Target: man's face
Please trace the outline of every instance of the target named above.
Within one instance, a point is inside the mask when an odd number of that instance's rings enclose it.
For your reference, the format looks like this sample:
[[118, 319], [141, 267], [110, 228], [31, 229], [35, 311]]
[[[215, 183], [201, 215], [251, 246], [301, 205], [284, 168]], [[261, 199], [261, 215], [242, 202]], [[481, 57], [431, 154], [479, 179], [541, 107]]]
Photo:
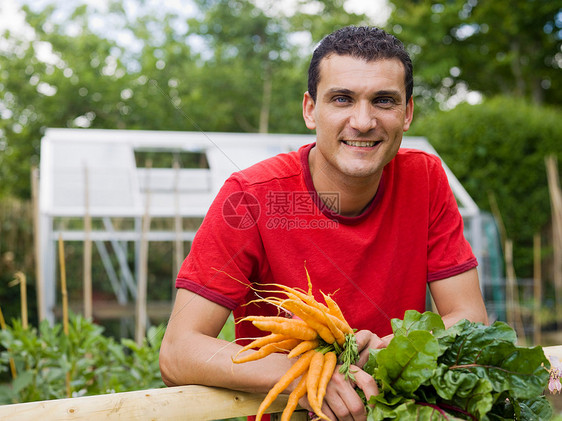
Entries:
[[303, 114], [307, 127], [312, 130], [316, 129], [317, 141], [314, 162], [310, 162], [313, 169], [313, 177], [327, 177], [334, 181], [339, 180], [347, 183], [361, 181], [378, 181], [385, 165], [393, 159], [399, 149], [404, 131], [408, 130], [413, 116], [413, 100], [406, 101], [404, 79], [405, 71], [402, 63], [397, 59], [386, 59], [369, 62], [349, 56], [332, 54], [320, 62], [320, 78], [317, 89], [317, 97], [315, 102], [306, 92], [303, 102]]

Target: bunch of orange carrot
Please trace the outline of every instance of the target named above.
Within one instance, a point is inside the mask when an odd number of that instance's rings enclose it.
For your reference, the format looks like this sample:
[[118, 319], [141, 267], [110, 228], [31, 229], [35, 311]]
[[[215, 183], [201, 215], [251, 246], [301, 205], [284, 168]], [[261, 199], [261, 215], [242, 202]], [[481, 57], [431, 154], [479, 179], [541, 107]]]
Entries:
[[[281, 378], [269, 392], [259, 407], [255, 421], [260, 421], [265, 411], [278, 396], [282, 392], [295, 380], [301, 377], [296, 387], [290, 394], [281, 418], [282, 421], [289, 420], [297, 406], [299, 399], [306, 394], [310, 405], [320, 419], [329, 420], [321, 409], [327, 386], [333, 374], [339, 358], [344, 370], [357, 360], [357, 348], [353, 329], [348, 324], [336, 302], [328, 295], [322, 293], [325, 304], [317, 301], [312, 294], [311, 282], [307, 272], [309, 288], [308, 292], [278, 284], [269, 284], [282, 290], [282, 297], [263, 298], [259, 300], [276, 306], [292, 315], [292, 318], [276, 316], [248, 316], [239, 321], [251, 321], [258, 329], [270, 332], [269, 335], [256, 339], [241, 349], [233, 359], [234, 363], [242, 363], [259, 359], [276, 352], [286, 353], [288, 358], [298, 358], [292, 366]], [[252, 349], [257, 349], [252, 353], [246, 352]]]

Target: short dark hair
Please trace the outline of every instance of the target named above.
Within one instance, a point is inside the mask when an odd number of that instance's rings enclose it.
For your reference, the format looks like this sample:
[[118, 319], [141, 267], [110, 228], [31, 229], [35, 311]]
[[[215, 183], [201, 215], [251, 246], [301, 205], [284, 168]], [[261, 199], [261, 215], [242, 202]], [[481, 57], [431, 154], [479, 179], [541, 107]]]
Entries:
[[398, 58], [404, 66], [405, 74], [406, 101], [412, 96], [413, 88], [413, 67], [411, 59], [402, 42], [392, 35], [379, 28], [363, 26], [361, 27], [347, 26], [328, 35], [322, 40], [313, 53], [308, 72], [308, 92], [316, 103], [317, 89], [320, 77], [320, 63], [322, 59], [332, 54], [347, 55], [369, 61]]

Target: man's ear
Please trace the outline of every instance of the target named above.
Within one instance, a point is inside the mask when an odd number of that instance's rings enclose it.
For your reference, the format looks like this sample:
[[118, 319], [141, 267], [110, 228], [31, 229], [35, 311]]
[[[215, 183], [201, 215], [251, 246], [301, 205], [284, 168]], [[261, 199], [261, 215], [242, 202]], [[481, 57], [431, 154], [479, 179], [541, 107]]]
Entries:
[[413, 119], [414, 107], [413, 97], [410, 97], [407, 104], [403, 129], [404, 132], [409, 130], [411, 124]]
[[311, 130], [315, 130], [316, 128], [315, 115], [314, 110], [315, 112], [315, 103], [308, 91], [304, 93], [303, 104], [303, 117], [307, 128]]

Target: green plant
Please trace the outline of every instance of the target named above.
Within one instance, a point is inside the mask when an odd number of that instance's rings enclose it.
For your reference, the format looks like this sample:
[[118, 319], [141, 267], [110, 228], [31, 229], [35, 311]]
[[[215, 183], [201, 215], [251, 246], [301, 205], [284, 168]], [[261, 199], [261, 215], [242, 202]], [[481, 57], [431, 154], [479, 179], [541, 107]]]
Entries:
[[371, 398], [370, 403], [375, 404], [370, 411], [369, 420], [374, 421], [392, 419], [425, 419], [438, 420], [457, 419], [502, 420], [515, 419], [522, 420], [551, 419], [553, 411], [548, 399], [543, 395], [550, 377], [549, 368], [550, 364], [541, 347], [529, 348], [515, 346], [516, 336], [512, 328], [502, 322], [496, 322], [490, 326], [463, 320], [446, 330], [439, 315], [431, 312], [420, 313], [412, 310], [406, 312], [404, 320], [392, 319], [394, 337], [386, 349], [372, 350], [365, 370], [373, 375], [379, 386], [380, 394]]
[[0, 332], [0, 345], [4, 348], [0, 354], [0, 371], [9, 371], [9, 362], [12, 358], [16, 365], [17, 375], [10, 384], [0, 385], [0, 404], [14, 403], [63, 398], [69, 396], [96, 395], [98, 394], [163, 387], [158, 366], [158, 354], [164, 330], [162, 326], [151, 328], [141, 347], [129, 339], [123, 339], [119, 342], [103, 335], [103, 328], [80, 316], [71, 314], [69, 322], [68, 336], [64, 334], [62, 324], [51, 325], [44, 320], [37, 329], [33, 327], [24, 330], [19, 320], [14, 320], [10, 326]]

